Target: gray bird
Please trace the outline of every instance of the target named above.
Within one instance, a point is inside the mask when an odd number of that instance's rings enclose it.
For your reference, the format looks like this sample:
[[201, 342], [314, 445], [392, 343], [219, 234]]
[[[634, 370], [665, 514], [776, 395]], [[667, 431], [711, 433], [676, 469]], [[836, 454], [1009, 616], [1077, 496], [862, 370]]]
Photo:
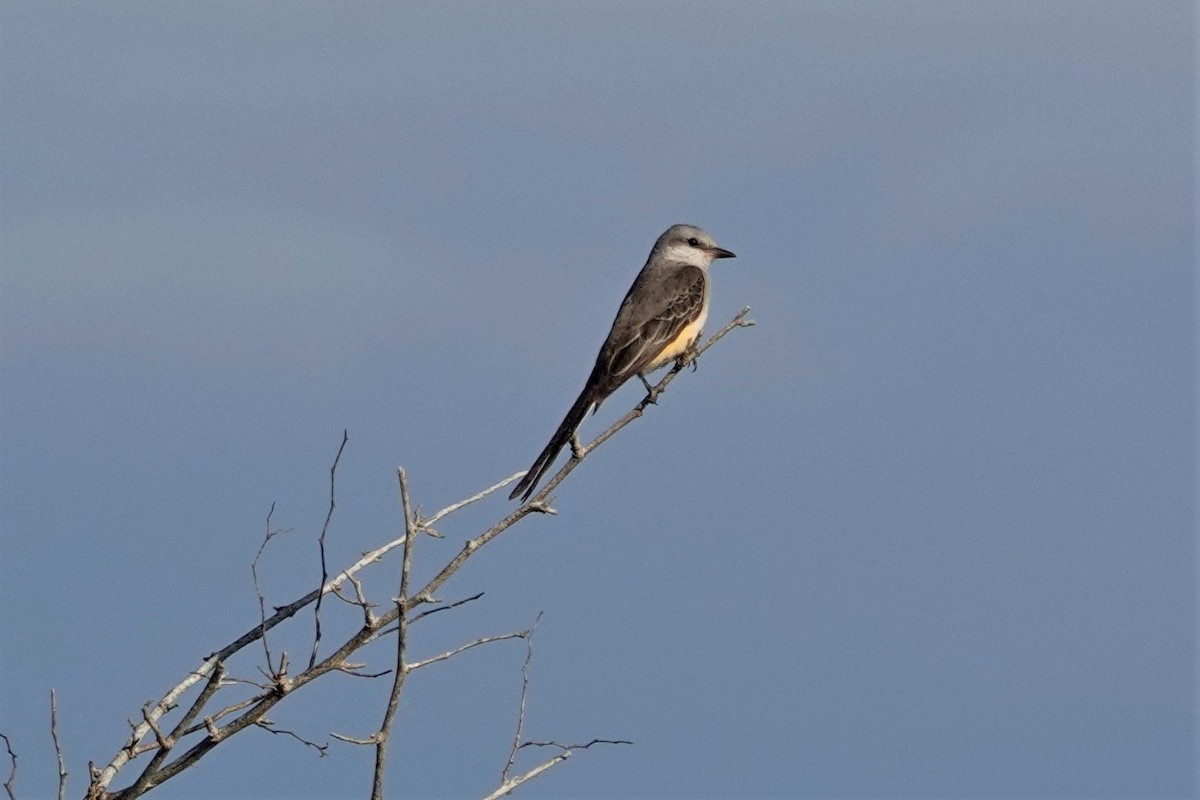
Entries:
[[625, 297], [583, 389], [544, 449], [509, 496], [528, 500], [542, 477], [571, 438], [589, 411], [595, 411], [604, 400], [636, 374], [650, 390], [645, 375], [686, 354], [700, 335], [709, 310], [710, 288], [708, 269], [713, 259], [734, 257], [734, 253], [719, 247], [708, 233], [696, 226], [677, 224], [666, 230], [655, 243], [646, 262]]

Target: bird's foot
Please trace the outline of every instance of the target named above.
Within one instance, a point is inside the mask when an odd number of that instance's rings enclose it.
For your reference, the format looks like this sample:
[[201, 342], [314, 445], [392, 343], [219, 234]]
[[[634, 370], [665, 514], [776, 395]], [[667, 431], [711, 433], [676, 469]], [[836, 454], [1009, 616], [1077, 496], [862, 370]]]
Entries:
[[650, 384], [643, 374], [638, 373], [637, 376], [643, 384], [647, 392], [646, 397], [643, 402], [647, 404], [657, 404], [657, 398], [659, 394], [659, 390]]
[[675, 364], [672, 371], [678, 372], [690, 365], [693, 372], [698, 368], [698, 348], [697, 344], [699, 337], [688, 348], [675, 359]]

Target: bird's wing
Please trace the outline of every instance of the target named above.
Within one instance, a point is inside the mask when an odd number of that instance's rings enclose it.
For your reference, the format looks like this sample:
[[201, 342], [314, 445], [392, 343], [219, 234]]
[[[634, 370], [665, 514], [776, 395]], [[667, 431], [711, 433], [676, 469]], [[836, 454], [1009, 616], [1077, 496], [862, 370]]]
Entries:
[[620, 315], [607, 344], [609, 373], [613, 381], [612, 391], [624, 381], [648, 368], [669, 344], [674, 342], [688, 325], [694, 322], [704, 309], [706, 273], [698, 267], [683, 264], [666, 275], [652, 291], [638, 293], [644, 300]]

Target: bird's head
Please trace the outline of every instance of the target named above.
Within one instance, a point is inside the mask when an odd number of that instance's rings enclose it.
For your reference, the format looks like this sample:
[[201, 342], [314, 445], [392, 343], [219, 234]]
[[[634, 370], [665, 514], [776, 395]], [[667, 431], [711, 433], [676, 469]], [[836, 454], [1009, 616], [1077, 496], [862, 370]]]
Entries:
[[736, 257], [734, 253], [718, 246], [710, 234], [698, 227], [684, 224], [676, 224], [665, 231], [656, 242], [652, 255], [659, 254], [670, 261], [681, 262], [706, 267], [715, 259]]

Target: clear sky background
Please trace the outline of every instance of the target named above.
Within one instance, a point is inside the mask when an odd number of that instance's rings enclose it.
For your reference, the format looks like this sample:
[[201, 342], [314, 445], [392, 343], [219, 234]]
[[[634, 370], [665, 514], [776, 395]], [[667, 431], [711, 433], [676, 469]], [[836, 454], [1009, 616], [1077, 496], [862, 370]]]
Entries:
[[[739, 258], [715, 264], [711, 330], [748, 304], [758, 327], [734, 333], [678, 380], [651, 413], [577, 469], [557, 497], [558, 516], [533, 519], [482, 553], [442, 594], [447, 600], [486, 590], [486, 598], [416, 632], [414, 655], [529, 625], [541, 610], [526, 732], [535, 739], [625, 738], [636, 746], [584, 752], [522, 791], [523, 796], [1187, 797], [1196, 791], [1194, 8], [1189, 2], [776, 3], [5, 3], [2, 8], [2, 660], [0, 725], [20, 754], [19, 797], [53, 794], [47, 694], [56, 687], [73, 797], [82, 794], [88, 760], [109, 761], [141, 706], [258, 618], [249, 569], [272, 501], [280, 528], [262, 565], [269, 601], [284, 603], [314, 586], [331, 459], [346, 428], [329, 560], [343, 565], [399, 528], [394, 468], [407, 467], [416, 501], [431, 511], [528, 466], [578, 392], [618, 304], [658, 233], [676, 221], [702, 225]], [[506, 642], [415, 677], [403, 702], [389, 783], [397, 796], [478, 797], [495, 785], [511, 739], [524, 647]], [[289, 739], [251, 730], [155, 797], [365, 797], [372, 754], [334, 741], [324, 760]], [[287, 700], [271, 719], [321, 743], [378, 726], [388, 682], [337, 678]], [[497, 496], [420, 545], [428, 567], [512, 506]], [[584, 429], [594, 434], [641, 396], [627, 386]], [[367, 576], [378, 602], [395, 589], [392, 565]], [[390, 643], [367, 653], [371, 668], [387, 667]], [[306, 628], [279, 643], [307, 653]]]

